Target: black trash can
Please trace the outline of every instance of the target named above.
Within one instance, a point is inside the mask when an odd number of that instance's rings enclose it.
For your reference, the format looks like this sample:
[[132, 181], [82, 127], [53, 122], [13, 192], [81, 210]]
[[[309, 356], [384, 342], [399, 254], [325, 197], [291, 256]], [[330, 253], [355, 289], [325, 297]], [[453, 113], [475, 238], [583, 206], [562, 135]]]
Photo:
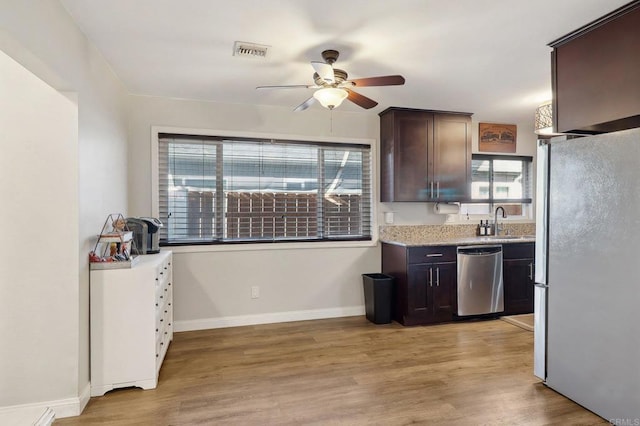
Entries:
[[392, 302], [393, 292], [393, 277], [391, 276], [379, 273], [371, 273], [367, 274], [363, 274], [363, 281], [365, 301], [365, 305], [366, 319], [376, 324], [382, 324], [391, 323]]

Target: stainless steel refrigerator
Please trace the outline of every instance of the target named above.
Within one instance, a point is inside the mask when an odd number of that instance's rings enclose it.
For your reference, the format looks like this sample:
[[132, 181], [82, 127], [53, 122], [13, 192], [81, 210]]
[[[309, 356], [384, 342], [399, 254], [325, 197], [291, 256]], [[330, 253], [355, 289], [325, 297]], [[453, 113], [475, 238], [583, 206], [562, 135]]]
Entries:
[[570, 139], [552, 138], [550, 143], [539, 143], [537, 162], [537, 220], [534, 333], [534, 372], [546, 385], [606, 419], [627, 424], [640, 424], [640, 128], [613, 133]]

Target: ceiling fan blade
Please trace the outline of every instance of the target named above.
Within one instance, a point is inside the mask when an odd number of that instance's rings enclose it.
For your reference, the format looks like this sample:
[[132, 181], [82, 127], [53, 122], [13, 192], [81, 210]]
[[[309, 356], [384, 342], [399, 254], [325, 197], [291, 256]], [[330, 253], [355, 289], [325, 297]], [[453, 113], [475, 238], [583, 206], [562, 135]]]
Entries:
[[326, 63], [322, 62], [312, 61], [311, 64], [318, 75], [327, 83], [332, 84], [335, 82], [335, 78], [333, 68], [332, 66]]
[[369, 109], [374, 107], [378, 105], [377, 102], [369, 98], [351, 90], [345, 89], [348, 93], [347, 99], [361, 107], [365, 109]]
[[312, 85], [274, 85], [270, 86], [257, 86], [256, 89], [282, 89], [301, 88], [318, 88], [318, 86]]
[[309, 98], [301, 104], [297, 106], [294, 110], [294, 112], [298, 112], [303, 111], [310, 107], [315, 101], [315, 99], [313, 96]]
[[404, 85], [405, 79], [400, 75], [390, 75], [388, 76], [382, 76], [365, 78], [349, 80], [354, 84], [355, 87], [376, 86]]

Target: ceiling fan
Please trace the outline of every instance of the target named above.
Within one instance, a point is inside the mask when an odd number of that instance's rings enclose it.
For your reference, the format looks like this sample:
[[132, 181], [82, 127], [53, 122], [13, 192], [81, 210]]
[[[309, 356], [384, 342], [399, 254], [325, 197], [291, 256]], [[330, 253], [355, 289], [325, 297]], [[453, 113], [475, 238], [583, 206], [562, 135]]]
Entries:
[[400, 75], [393, 75], [364, 78], [349, 80], [347, 72], [333, 67], [339, 55], [337, 50], [326, 50], [321, 53], [325, 62], [312, 61], [311, 64], [314, 70], [313, 78], [315, 85], [293, 85], [259, 86], [255, 89], [279, 89], [298, 88], [317, 89], [312, 96], [294, 109], [296, 112], [305, 110], [317, 100], [323, 106], [329, 109], [337, 108], [345, 98], [366, 110], [374, 107], [379, 103], [352, 90], [357, 87], [403, 85], [406, 80]]

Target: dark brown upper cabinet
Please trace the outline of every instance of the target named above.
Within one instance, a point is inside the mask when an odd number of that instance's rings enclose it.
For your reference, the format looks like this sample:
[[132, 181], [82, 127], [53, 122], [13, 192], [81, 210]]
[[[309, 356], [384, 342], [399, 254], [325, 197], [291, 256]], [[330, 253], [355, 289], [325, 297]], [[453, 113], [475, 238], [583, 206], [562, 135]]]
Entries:
[[593, 134], [640, 127], [640, 25], [640, 1], [634, 1], [595, 21], [549, 44], [552, 49], [552, 72], [554, 127], [557, 132], [564, 133]]
[[380, 139], [381, 143], [380, 164], [380, 202], [463, 201], [469, 198], [471, 165], [471, 113], [465, 113], [434, 111], [392, 107], [380, 113]]

